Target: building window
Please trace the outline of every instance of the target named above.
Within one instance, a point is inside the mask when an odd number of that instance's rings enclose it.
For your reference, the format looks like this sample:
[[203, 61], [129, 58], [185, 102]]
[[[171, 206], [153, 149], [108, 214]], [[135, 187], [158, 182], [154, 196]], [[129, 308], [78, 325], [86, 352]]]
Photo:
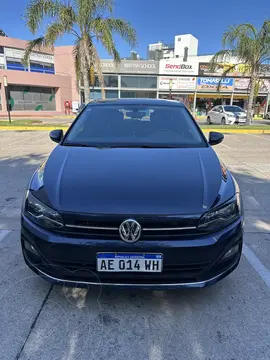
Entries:
[[30, 71], [33, 72], [42, 73], [51, 74], [55, 74], [54, 64], [30, 61]]
[[19, 110], [26, 111], [24, 110], [41, 111], [56, 111], [55, 94], [55, 89], [53, 88], [26, 86], [9, 85], [8, 89], [9, 91], [9, 96], [10, 100], [11, 110]]
[[128, 88], [151, 88], [156, 89], [157, 87], [157, 77], [136, 76], [121, 76], [121, 87]]
[[179, 55], [176, 55], [176, 58], [179, 58]]
[[181, 37], [179, 37], [178, 40], [179, 43], [181, 41]]
[[[118, 98], [118, 90], [105, 90], [105, 98], [108, 99]], [[100, 99], [102, 98], [101, 91], [102, 90], [93, 90], [95, 91], [90, 90], [90, 99], [96, 99], [94, 100]]]
[[4, 54], [4, 47], [2, 46], [0, 46], [0, 54]]
[[121, 98], [155, 98], [157, 97], [157, 93], [156, 92], [138, 91], [121, 91]]
[[23, 65], [20, 59], [12, 58], [7, 58], [6, 61], [7, 65], [7, 69], [12, 70], [24, 71], [28, 71], [28, 68]]
[[[116, 75], [104, 75], [104, 87], [113, 87], [118, 88], [118, 76]], [[99, 81], [97, 76], [95, 76], [95, 87], [100, 87]]]

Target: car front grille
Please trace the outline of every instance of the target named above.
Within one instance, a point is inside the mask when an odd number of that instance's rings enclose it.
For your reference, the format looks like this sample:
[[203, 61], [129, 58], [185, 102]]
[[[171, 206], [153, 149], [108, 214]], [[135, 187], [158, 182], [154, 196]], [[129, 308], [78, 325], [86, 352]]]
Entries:
[[[196, 237], [201, 234], [197, 227], [199, 219], [199, 216], [190, 217], [168, 216], [155, 216], [151, 217], [147, 216], [130, 216], [132, 218], [139, 222], [142, 228], [141, 240], [175, 239], [184, 236], [189, 236], [189, 238]], [[62, 214], [65, 223], [65, 227], [59, 231], [70, 237], [75, 236], [90, 237], [93, 239], [103, 239], [120, 240], [119, 227], [123, 221], [129, 218], [129, 216], [106, 216], [104, 217], [93, 215], [78, 215]]]

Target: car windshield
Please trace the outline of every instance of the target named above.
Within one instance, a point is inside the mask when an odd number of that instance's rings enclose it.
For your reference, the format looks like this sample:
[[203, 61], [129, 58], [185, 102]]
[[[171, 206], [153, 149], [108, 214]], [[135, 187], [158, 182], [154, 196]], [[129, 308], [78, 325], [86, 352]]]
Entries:
[[242, 112], [245, 111], [241, 108], [237, 106], [224, 106], [224, 110], [227, 112]]
[[107, 147], [206, 147], [207, 143], [204, 137], [197, 127], [188, 111], [182, 106], [169, 106], [125, 105], [120, 104], [112, 105], [101, 104], [99, 105], [89, 105], [80, 115], [68, 133], [62, 145], [78, 146]]

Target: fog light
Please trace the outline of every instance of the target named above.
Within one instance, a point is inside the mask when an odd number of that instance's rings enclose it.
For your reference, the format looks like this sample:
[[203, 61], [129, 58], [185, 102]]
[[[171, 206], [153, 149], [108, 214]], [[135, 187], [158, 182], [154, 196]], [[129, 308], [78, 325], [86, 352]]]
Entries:
[[239, 250], [239, 245], [235, 245], [237, 246], [232, 247], [229, 251], [228, 250], [222, 258], [222, 260], [226, 259], [236, 254]]
[[40, 256], [38, 252], [32, 244], [26, 240], [24, 240], [24, 245], [25, 249], [32, 253], [33, 254], [37, 256]]

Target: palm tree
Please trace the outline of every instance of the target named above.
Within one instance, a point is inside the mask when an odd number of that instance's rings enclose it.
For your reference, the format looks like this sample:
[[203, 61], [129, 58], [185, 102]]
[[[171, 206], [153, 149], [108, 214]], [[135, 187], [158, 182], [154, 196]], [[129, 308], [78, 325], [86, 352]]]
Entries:
[[261, 65], [270, 59], [270, 20], [265, 20], [260, 30], [251, 24], [241, 24], [237, 26], [232, 26], [223, 34], [222, 43], [224, 49], [216, 53], [212, 59], [210, 65], [213, 70], [217, 63], [227, 61], [232, 57], [236, 59], [236, 63], [225, 70], [222, 77], [225, 77], [240, 64], [245, 64], [245, 74], [250, 75], [250, 92], [247, 110], [247, 124], [250, 124], [252, 120], [252, 109], [256, 87], [259, 80], [260, 71]]
[[88, 102], [90, 97], [89, 74], [89, 70], [93, 66], [102, 89], [102, 97], [105, 98], [104, 83], [100, 60], [96, 47], [95, 42], [100, 42], [112, 57], [116, 63], [120, 63], [120, 56], [118, 52], [112, 34], [117, 33], [131, 45], [135, 45], [136, 41], [136, 33], [129, 22], [112, 16], [114, 0], [71, 0], [67, 1], [61, 0], [32, 0], [27, 7], [24, 16], [27, 26], [34, 35], [37, 32], [44, 18], [50, 17], [51, 21], [47, 27], [44, 35], [34, 40], [28, 42], [28, 45], [25, 51], [24, 63], [28, 63], [31, 51], [45, 47], [52, 49], [57, 39], [66, 34], [72, 34], [74, 37], [74, 59], [77, 76], [77, 80], [81, 79], [81, 74], [83, 82], [85, 101]]
[[7, 36], [7, 35], [0, 27], [0, 36], [8, 37]]

